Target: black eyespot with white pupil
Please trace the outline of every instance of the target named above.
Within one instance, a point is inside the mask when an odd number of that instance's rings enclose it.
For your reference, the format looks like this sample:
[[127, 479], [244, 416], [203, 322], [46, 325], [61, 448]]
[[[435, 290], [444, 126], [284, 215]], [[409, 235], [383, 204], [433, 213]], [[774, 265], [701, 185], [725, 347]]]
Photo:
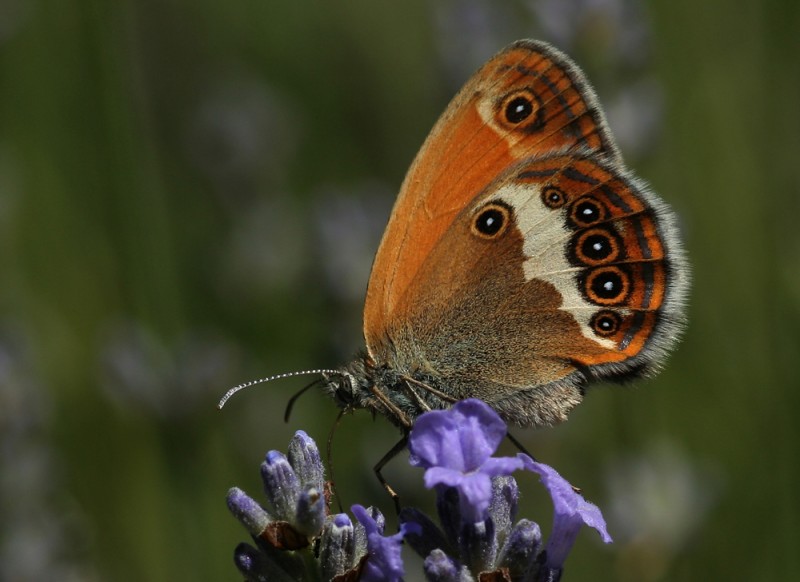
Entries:
[[530, 98], [524, 95], [520, 95], [513, 98], [506, 104], [505, 111], [505, 115], [506, 119], [509, 123], [516, 124], [521, 122], [528, 118], [533, 112], [534, 108], [533, 103]]
[[592, 286], [592, 290], [595, 295], [604, 299], [612, 299], [617, 297], [621, 292], [623, 286], [621, 278], [618, 273], [612, 272], [606, 272], [595, 277]]
[[618, 313], [608, 310], [604, 310], [596, 313], [592, 318], [590, 322], [590, 325], [593, 331], [598, 335], [602, 337], [612, 336], [618, 332], [622, 323], [622, 318]]
[[505, 230], [510, 220], [511, 212], [510, 208], [503, 204], [495, 202], [488, 204], [479, 211], [473, 220], [472, 227], [473, 233], [482, 238], [492, 239], [501, 235]]
[[583, 275], [581, 285], [583, 289], [584, 296], [591, 302], [598, 305], [618, 305], [624, 303], [629, 293], [631, 284], [630, 274], [622, 267], [614, 265], [596, 268]]
[[583, 248], [582, 250], [585, 255], [596, 260], [601, 260], [609, 256], [612, 250], [610, 242], [607, 238], [601, 235], [591, 235], [584, 240]]
[[504, 216], [502, 212], [497, 209], [492, 208], [486, 210], [480, 214], [476, 222], [476, 227], [483, 235], [492, 236], [499, 232], [503, 226]]
[[590, 198], [576, 202], [571, 218], [574, 222], [580, 225], [587, 226], [599, 222], [605, 218], [605, 209], [597, 200]]
[[561, 208], [567, 201], [567, 197], [563, 191], [558, 188], [550, 186], [543, 189], [541, 196], [543, 204], [549, 208], [554, 209]]
[[542, 114], [542, 103], [534, 92], [529, 87], [521, 87], [506, 94], [497, 102], [494, 115], [497, 123], [509, 131], [521, 131], [529, 133], [538, 131], [542, 126], [543, 121]]

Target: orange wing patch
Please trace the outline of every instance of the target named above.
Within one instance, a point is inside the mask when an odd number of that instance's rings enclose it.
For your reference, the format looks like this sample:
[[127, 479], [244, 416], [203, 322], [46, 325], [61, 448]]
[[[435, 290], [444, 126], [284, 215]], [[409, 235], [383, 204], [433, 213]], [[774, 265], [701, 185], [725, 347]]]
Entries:
[[617, 160], [618, 154], [594, 95], [583, 75], [564, 55], [547, 45], [533, 41], [519, 41], [495, 56], [470, 79], [445, 110], [417, 155], [405, 179], [374, 262], [365, 304], [364, 333], [369, 354], [388, 349], [386, 333], [407, 291], [414, 283], [422, 264], [462, 209], [503, 171], [525, 157], [545, 155], [578, 147]]

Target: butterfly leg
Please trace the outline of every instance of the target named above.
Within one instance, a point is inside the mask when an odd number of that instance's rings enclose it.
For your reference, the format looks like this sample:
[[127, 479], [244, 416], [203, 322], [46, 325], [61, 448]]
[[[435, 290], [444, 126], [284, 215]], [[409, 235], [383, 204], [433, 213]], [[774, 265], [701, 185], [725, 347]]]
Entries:
[[509, 432], [507, 432], [506, 437], [518, 450], [528, 456], [536, 462], [537, 462], [535, 457]]
[[334, 435], [339, 425], [344, 414], [351, 411], [350, 407], [346, 407], [341, 409], [336, 419], [329, 432], [326, 447], [326, 454], [327, 462], [330, 478], [328, 482], [332, 497], [336, 499], [339, 509], [339, 513], [344, 513], [341, 501], [337, 491], [334, 470], [334, 466], [332, 453], [333, 449], [333, 441]]
[[415, 402], [419, 410], [426, 412], [431, 410], [429, 406], [424, 401], [414, 388], [412, 386], [408, 378], [405, 378], [405, 387], [408, 393], [412, 398]]
[[[397, 421], [406, 431], [409, 430], [412, 425], [411, 421], [405, 413], [399, 408], [379, 389], [373, 385], [370, 389], [370, 391], [386, 408]], [[389, 414], [385, 412], [383, 413], [389, 415]]]
[[[406, 382], [409, 389], [411, 388], [410, 384], [415, 384], [424, 390], [438, 397], [445, 402], [452, 404], [458, 401], [459, 399], [440, 391], [425, 383], [408, 376], [401, 376]], [[430, 408], [426, 404], [426, 409], [430, 410]]]
[[397, 514], [399, 514], [401, 509], [399, 496], [389, 484], [383, 476], [381, 472], [385, 465], [395, 457], [403, 450], [407, 447], [408, 441], [408, 434], [405, 434], [378, 462], [374, 467], [373, 470], [380, 483], [392, 499], [394, 503]]

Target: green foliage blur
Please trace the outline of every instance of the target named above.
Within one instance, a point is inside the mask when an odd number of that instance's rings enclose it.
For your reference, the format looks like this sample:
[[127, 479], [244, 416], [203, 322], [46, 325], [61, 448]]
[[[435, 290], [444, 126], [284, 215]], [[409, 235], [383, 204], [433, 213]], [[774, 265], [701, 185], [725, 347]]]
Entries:
[[[259, 497], [258, 464], [269, 449], [284, 450], [295, 429], [304, 428], [324, 448], [338, 409], [317, 393], [301, 397], [288, 424], [283, 423], [284, 405], [307, 379], [291, 379], [251, 388], [217, 411], [217, 398], [238, 382], [281, 372], [340, 365], [361, 347], [361, 308], [371, 260], [405, 169], [448, 100], [476, 67], [514, 39], [537, 36], [570, 52], [593, 80], [629, 163], [681, 216], [694, 277], [688, 333], [660, 376], [631, 386], [595, 388], [564, 426], [517, 435], [540, 459], [554, 466], [605, 511], [615, 543], [607, 547], [584, 531], [566, 565], [565, 580], [784, 580], [800, 578], [799, 427], [800, 397], [800, 183], [796, 159], [800, 151], [800, 5], [793, 0], [674, 2], [486, 1], [330, 2], [99, 0], [4, 0], [0, 5], [0, 387], [0, 580], [234, 580], [233, 548], [249, 536], [225, 508], [225, 492], [234, 484]], [[377, 504], [390, 516], [392, 508], [370, 469], [399, 436], [387, 421], [362, 413], [344, 418], [333, 441], [333, 463], [343, 504]], [[432, 497], [402, 455], [385, 472], [405, 502], [429, 508]], [[520, 476], [523, 515], [550, 529], [550, 506], [534, 476]]]

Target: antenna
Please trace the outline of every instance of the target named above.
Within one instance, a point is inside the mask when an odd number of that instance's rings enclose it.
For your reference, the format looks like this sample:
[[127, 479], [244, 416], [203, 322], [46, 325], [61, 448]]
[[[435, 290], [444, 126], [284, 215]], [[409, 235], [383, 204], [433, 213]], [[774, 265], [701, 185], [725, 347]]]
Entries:
[[218, 403], [217, 408], [222, 409], [229, 399], [235, 394], [241, 390], [255, 385], [264, 383], [279, 379], [289, 378], [295, 376], [315, 374], [338, 373], [338, 370], [328, 369], [316, 369], [311, 370], [288, 372], [256, 380], [253, 380], [243, 383], [228, 390]]

